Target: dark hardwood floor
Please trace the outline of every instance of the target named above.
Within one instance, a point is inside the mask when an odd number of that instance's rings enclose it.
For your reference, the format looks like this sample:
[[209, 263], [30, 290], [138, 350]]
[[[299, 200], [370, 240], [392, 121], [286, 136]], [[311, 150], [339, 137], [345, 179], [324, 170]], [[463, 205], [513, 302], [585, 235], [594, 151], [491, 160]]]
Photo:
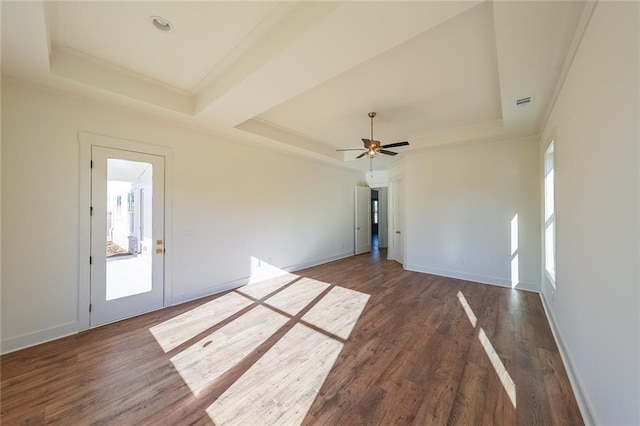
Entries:
[[214, 296], [102, 327], [1, 357], [1, 424], [110, 424], [127, 425], [150, 424], [324, 424], [328, 425], [389, 424], [443, 425], [584, 424], [537, 294], [406, 271], [376, 252], [337, 261]]

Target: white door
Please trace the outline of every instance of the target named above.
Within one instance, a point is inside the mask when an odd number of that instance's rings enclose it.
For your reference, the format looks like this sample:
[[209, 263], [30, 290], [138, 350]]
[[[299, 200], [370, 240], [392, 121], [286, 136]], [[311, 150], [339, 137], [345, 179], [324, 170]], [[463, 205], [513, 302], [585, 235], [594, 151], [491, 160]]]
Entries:
[[371, 250], [371, 189], [368, 187], [364, 187], [356, 186], [355, 191], [355, 255], [372, 251]]
[[162, 308], [164, 295], [164, 156], [93, 146], [91, 150], [92, 160], [91, 183], [91, 212], [90, 326], [93, 327]]
[[391, 227], [392, 233], [390, 237], [393, 241], [393, 249], [390, 258], [402, 264], [404, 263], [403, 220], [404, 215], [403, 212], [403, 194], [402, 181], [400, 180], [394, 182], [392, 188], [392, 220]]

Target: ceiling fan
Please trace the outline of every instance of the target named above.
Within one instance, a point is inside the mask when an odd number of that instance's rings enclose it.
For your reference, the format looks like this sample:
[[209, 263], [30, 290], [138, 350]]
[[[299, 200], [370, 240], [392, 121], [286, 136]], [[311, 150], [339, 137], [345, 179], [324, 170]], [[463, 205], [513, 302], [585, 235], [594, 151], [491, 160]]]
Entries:
[[374, 140], [373, 135], [373, 122], [376, 112], [369, 112], [368, 115], [371, 120], [371, 138], [369, 139], [361, 138], [364, 144], [364, 148], [339, 149], [336, 151], [358, 151], [364, 149], [364, 152], [355, 158], [361, 158], [366, 155], [373, 159], [378, 153], [382, 154], [394, 156], [398, 153], [385, 149], [409, 145], [409, 141], [405, 141], [382, 145], [379, 140]]

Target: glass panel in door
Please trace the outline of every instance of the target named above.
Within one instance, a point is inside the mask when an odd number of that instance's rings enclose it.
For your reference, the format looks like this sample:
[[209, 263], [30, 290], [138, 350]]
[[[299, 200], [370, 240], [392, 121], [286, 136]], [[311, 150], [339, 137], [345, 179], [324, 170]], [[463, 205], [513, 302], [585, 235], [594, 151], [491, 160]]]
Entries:
[[144, 198], [153, 192], [153, 165], [149, 163], [110, 158], [107, 161], [107, 206], [106, 279], [106, 300], [111, 300], [152, 291], [152, 244], [151, 237], [153, 224], [151, 209], [144, 210]]
[[90, 326], [97, 326], [161, 308], [164, 303], [164, 157], [150, 154], [93, 146], [92, 151], [92, 183], [91, 251]]

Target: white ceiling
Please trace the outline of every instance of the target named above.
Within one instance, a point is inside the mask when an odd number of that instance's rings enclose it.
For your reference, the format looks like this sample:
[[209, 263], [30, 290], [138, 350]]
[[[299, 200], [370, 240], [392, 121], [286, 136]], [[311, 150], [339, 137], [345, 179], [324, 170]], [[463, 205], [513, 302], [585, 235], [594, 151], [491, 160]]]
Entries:
[[420, 135], [501, 118], [500, 92], [491, 3], [484, 3], [381, 54], [261, 114], [257, 118], [331, 144], [337, 147], [361, 146], [360, 138], [370, 136], [370, 123], [367, 114], [370, 110], [379, 112], [374, 123], [374, 136], [384, 143], [412, 139]]
[[107, 181], [110, 182], [115, 181], [120, 182], [124, 182], [132, 184], [139, 183], [151, 183], [153, 174], [153, 165], [149, 163], [112, 158], [108, 158], [107, 165]]
[[[412, 145], [396, 149], [400, 156], [376, 158], [374, 168], [382, 168], [416, 150], [537, 134], [577, 37], [586, 3], [581, 1], [453, 2], [449, 1], [323, 2], [238, 1], [226, 2], [60, 2], [2, 2], [2, 75], [19, 78], [119, 105], [142, 110], [220, 134], [365, 170], [369, 167], [367, 160], [351, 161], [359, 152], [336, 153], [336, 148], [361, 146], [360, 138], [370, 136], [368, 111], [377, 111], [374, 134], [383, 144], [408, 139]], [[162, 16], [174, 25], [173, 32], [161, 32], [152, 26], [150, 16]], [[516, 109], [515, 99], [533, 95], [533, 104]]]
[[[263, 32], [266, 19], [279, 7], [279, 2], [186, 2], [178, 7], [175, 3], [121, 2], [58, 2], [47, 5], [50, 42], [55, 53], [60, 49], [72, 54], [83, 55], [130, 71], [185, 92], [194, 93], [202, 82], [219, 67], [226, 57], [254, 32]], [[172, 32], [162, 33], [149, 23], [152, 15], [167, 17], [177, 30]]]

